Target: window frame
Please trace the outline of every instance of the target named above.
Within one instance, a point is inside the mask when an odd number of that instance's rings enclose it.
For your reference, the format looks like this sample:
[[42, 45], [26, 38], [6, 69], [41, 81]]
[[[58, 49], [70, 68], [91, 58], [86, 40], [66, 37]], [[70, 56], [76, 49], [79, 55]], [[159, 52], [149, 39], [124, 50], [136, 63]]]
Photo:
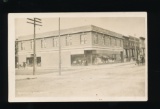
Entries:
[[24, 47], [23, 42], [24, 41], [21, 41], [21, 50], [25, 50], [24, 49], [23, 45]]
[[87, 37], [86, 39], [87, 34], [85, 33], [81, 33], [80, 36], [80, 44], [82, 45], [87, 43]]
[[106, 45], [105, 41], [106, 43], [105, 36], [103, 33], [102, 37], [102, 41], [103, 43], [101, 44]]
[[94, 44], [98, 44], [99, 40], [98, 42], [98, 34], [97, 32], [94, 36]]
[[66, 42], [66, 46], [68, 46], [72, 45], [72, 38], [70, 34], [68, 34], [65, 38]]
[[58, 36], [53, 36], [53, 40], [52, 38], [53, 43], [53, 47], [58, 47]]

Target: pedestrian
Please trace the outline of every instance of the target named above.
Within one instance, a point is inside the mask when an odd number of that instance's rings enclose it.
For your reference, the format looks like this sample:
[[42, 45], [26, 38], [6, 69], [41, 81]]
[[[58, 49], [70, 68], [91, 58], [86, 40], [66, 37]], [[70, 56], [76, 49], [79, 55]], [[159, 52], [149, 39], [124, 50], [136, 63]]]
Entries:
[[19, 63], [17, 61], [17, 67], [19, 70]]
[[26, 63], [24, 61], [23, 64], [24, 70], [26, 66]]
[[139, 66], [140, 62], [141, 58], [140, 59], [140, 54], [138, 54], [138, 58], [137, 58], [136, 62]]

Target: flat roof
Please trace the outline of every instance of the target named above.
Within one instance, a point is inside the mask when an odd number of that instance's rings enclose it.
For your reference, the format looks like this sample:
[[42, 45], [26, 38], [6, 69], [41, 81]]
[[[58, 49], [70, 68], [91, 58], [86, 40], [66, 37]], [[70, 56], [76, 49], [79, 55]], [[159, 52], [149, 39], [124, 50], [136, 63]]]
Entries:
[[[88, 25], [86, 26], [77, 27], [73, 28], [65, 29], [60, 30], [60, 33], [62, 36], [68, 34], [73, 34], [83, 32], [91, 31], [100, 33], [110, 35], [108, 36], [113, 36], [119, 38], [123, 38], [124, 35], [118, 33], [105, 29], [92, 25]], [[55, 31], [53, 31], [41, 33], [36, 34], [36, 38], [42, 38], [54, 36], [58, 36], [59, 35], [59, 31], [57, 30]], [[33, 33], [32, 35], [20, 36], [18, 37], [18, 41], [27, 40], [33, 39]]]

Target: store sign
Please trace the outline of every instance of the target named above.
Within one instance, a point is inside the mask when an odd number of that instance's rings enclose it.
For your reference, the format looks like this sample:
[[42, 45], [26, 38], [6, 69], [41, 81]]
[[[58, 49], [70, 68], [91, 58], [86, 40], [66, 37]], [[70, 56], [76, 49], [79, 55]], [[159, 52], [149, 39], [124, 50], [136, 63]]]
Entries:
[[84, 50], [73, 50], [75, 51], [71, 51], [72, 56], [74, 54], [84, 54]]

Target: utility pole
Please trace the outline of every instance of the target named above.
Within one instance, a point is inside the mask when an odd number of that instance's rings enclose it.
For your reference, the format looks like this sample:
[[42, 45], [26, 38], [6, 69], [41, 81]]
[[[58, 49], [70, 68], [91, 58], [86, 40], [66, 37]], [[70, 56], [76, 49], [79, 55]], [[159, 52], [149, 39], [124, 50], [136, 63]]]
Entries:
[[[36, 56], [36, 26], [41, 26], [43, 25], [39, 25], [43, 22], [41, 22], [41, 19], [37, 18], [32, 18], [34, 19], [28, 18], [27, 19], [27, 20], [31, 21], [26, 23], [33, 24], [34, 26], [34, 38], [33, 36], [34, 41], [33, 54], [33, 63], [34, 61], [33, 66], [33, 75], [35, 75], [36, 69], [36, 63], [37, 65]], [[39, 24], [38, 24], [38, 23], [39, 23]]]
[[61, 75], [61, 45], [60, 32], [60, 16], [59, 18], [59, 75]]

